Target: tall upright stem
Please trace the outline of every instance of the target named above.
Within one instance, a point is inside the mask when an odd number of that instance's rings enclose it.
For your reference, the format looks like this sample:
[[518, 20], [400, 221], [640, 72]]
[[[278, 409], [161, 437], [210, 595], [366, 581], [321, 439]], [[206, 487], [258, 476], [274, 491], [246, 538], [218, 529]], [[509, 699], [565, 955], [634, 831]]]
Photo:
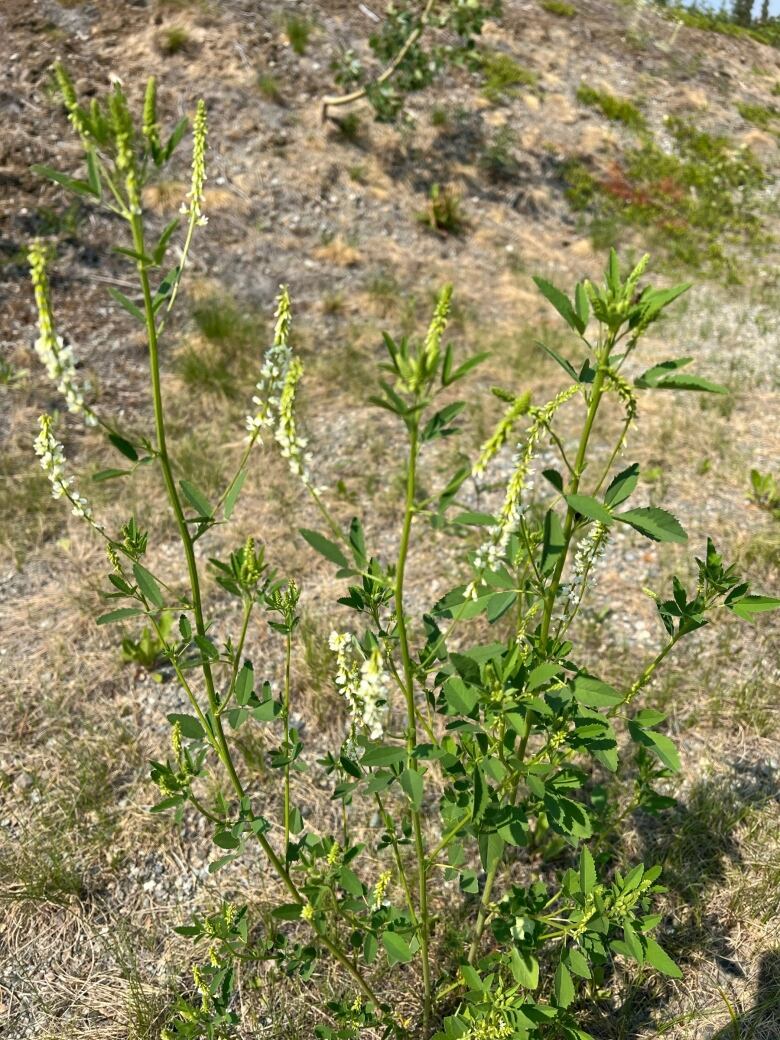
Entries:
[[284, 742], [285, 756], [284, 779], [283, 814], [284, 836], [284, 851], [285, 859], [288, 863], [290, 832], [291, 801], [290, 792], [290, 707], [291, 685], [291, 664], [292, 632], [288, 631], [286, 636], [284, 682], [284, 701], [283, 705], [284, 721]]
[[[584, 468], [588, 444], [602, 395], [607, 371], [606, 359], [609, 353], [609, 344], [599, 358], [598, 368], [594, 379], [585, 422], [580, 438], [568, 491], [569, 496], [577, 493]], [[563, 549], [558, 560], [546, 595], [540, 633], [540, 648], [543, 652], [547, 646], [551, 621], [556, 598], [572, 537], [576, 511], [572, 506], [568, 506], [563, 529], [564, 540]]]
[[[588, 444], [603, 391], [603, 385], [607, 372], [606, 359], [610, 350], [608, 346], [604, 354], [599, 359], [599, 364], [591, 392], [585, 423], [581, 434], [576, 457], [571, 472], [568, 494], [577, 493], [584, 468]], [[570, 505], [567, 510], [563, 531], [564, 535], [564, 545], [545, 597], [540, 633], [540, 650], [546, 649], [555, 601], [573, 533], [575, 511]], [[502, 857], [498, 856], [488, 871], [468, 956], [469, 963], [474, 964], [487, 920], [492, 889]], [[533, 712], [528, 709], [517, 753], [521, 767], [524, 760], [533, 722]], [[517, 785], [511, 799], [512, 803], [516, 795]]]
[[[176, 486], [167, 447], [164, 413], [161, 388], [157, 327], [148, 272], [145, 261], [139, 260], [137, 265], [143, 298], [149, 357], [157, 451], [157, 455], [166, 489], [186, 558], [196, 630], [199, 635], [206, 636], [199, 576], [193, 543]], [[209, 660], [203, 657], [201, 663], [209, 706], [207, 720], [211, 733], [214, 749], [227, 772], [237, 796], [242, 800], [245, 796], [245, 790], [236, 770], [225, 736], [219, 711], [220, 705]], [[321, 942], [330, 953], [351, 975], [366, 998], [379, 1006], [379, 999], [365, 980], [357, 967], [333, 941], [318, 933]], [[292, 897], [299, 905], [306, 902], [284, 865], [264, 834], [260, 833], [255, 835], [263, 851]], [[130, 222], [135, 252], [140, 256], [145, 256], [143, 220], [140, 214], [131, 214]]]
[[[409, 757], [410, 768], [417, 769], [417, 760], [412, 754], [417, 742], [416, 710], [414, 692], [414, 672], [404, 614], [404, 589], [405, 571], [415, 504], [416, 469], [419, 439], [417, 425], [415, 421], [411, 427], [407, 471], [405, 512], [396, 569], [395, 592], [395, 610], [403, 672], [403, 684], [407, 710], [406, 744]], [[424, 989], [423, 1032], [426, 1038], [430, 1027], [432, 988], [429, 955], [429, 918], [425, 851], [423, 841], [421, 815], [418, 810], [412, 808], [412, 820], [418, 872], [419, 934]]]

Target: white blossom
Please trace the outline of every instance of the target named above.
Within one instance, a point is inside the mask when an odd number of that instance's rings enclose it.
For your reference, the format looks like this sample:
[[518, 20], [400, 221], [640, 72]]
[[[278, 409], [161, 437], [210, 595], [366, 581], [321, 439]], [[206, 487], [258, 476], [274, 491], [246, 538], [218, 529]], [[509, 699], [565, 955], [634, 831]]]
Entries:
[[578, 604], [584, 593], [586, 582], [592, 587], [596, 580], [595, 567], [605, 554], [609, 535], [609, 528], [604, 524], [596, 522], [585, 537], [579, 542], [574, 558], [571, 575], [566, 592], [566, 599], [563, 609], [563, 617], [567, 616]]
[[317, 495], [322, 489], [314, 486], [309, 467], [312, 455], [306, 451], [308, 440], [299, 433], [296, 422], [295, 407], [296, 391], [304, 370], [302, 362], [293, 353], [289, 343], [291, 323], [291, 304], [288, 289], [282, 285], [277, 301], [276, 318], [273, 343], [265, 353], [260, 379], [256, 385], [258, 392], [252, 400], [256, 408], [253, 414], [247, 415], [245, 423], [250, 443], [260, 438], [263, 429], [271, 430], [284, 458], [288, 460], [289, 470]]
[[78, 492], [74, 485], [74, 478], [66, 474], [63, 445], [57, 440], [52, 431], [52, 417], [45, 413], [39, 417], [40, 431], [34, 442], [35, 453], [40, 457], [40, 464], [52, 485], [52, 496], [56, 499], [66, 497], [72, 505], [73, 515], [85, 519], [100, 530], [99, 526], [95, 521], [91, 507], [87, 499]]
[[266, 351], [256, 388], [259, 393], [251, 399], [256, 408], [255, 412], [246, 417], [246, 427], [252, 439], [257, 438], [263, 429], [273, 430], [278, 420], [281, 397], [293, 355], [289, 342], [289, 336], [291, 324], [291, 304], [287, 287], [281, 286], [275, 316], [276, 320], [273, 343]]
[[281, 449], [282, 456], [287, 459], [291, 472], [298, 477], [308, 486], [313, 486], [308, 466], [311, 455], [305, 451], [308, 441], [297, 433], [294, 404], [297, 385], [303, 374], [303, 364], [296, 356], [290, 363], [280, 397], [278, 422], [275, 432], [275, 438]]
[[351, 635], [333, 630], [329, 638], [329, 647], [336, 654], [337, 666], [335, 682], [350, 708], [352, 737], [356, 728], [365, 729], [371, 739], [379, 739], [383, 735], [388, 709], [387, 697], [389, 682], [384, 666], [381, 650], [377, 646], [359, 663], [353, 651], [356, 643]]

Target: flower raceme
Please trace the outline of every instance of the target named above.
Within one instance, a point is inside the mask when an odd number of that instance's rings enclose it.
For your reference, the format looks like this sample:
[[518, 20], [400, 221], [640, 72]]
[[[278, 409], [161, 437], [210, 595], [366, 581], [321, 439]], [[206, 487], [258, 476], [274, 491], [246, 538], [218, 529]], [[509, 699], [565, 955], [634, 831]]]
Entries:
[[281, 286], [276, 302], [274, 336], [272, 344], [265, 352], [259, 380], [256, 385], [258, 393], [251, 399], [256, 408], [254, 414], [247, 415], [245, 424], [249, 434], [249, 438], [253, 440], [259, 437], [263, 429], [274, 430], [278, 423], [281, 399], [288, 373], [293, 357], [292, 349], [289, 342], [292, 319], [290, 295], [286, 286]]
[[204, 199], [204, 187], [207, 176], [206, 171], [205, 156], [207, 144], [207, 130], [206, 109], [204, 101], [200, 99], [197, 104], [193, 127], [193, 147], [191, 185], [186, 197], [186, 201], [182, 202], [180, 212], [198, 226], [205, 226], [209, 220], [202, 210]]
[[293, 352], [290, 342], [292, 319], [291, 301], [287, 287], [282, 285], [276, 302], [274, 336], [271, 346], [267, 349], [256, 388], [258, 392], [251, 400], [256, 407], [254, 414], [247, 415], [245, 422], [250, 445], [260, 438], [264, 429], [271, 431], [292, 474], [301, 481], [316, 497], [320, 489], [315, 487], [310, 471], [311, 454], [306, 451], [308, 440], [299, 433], [295, 409], [297, 388], [304, 371], [303, 363]]
[[54, 437], [52, 417], [45, 413], [39, 417], [39, 432], [34, 444], [35, 453], [39, 456], [40, 464], [52, 486], [52, 496], [56, 499], [64, 497], [71, 503], [73, 515], [86, 520], [92, 525], [99, 528], [95, 521], [91, 507], [87, 499], [79, 493], [75, 485], [75, 478], [67, 474], [63, 445]]
[[[526, 511], [533, 486], [532, 464], [541, 438], [547, 432], [558, 409], [579, 392], [579, 386], [575, 385], [562, 391], [544, 407], [530, 410], [534, 417], [513, 456], [513, 472], [507, 487], [504, 500], [496, 524], [489, 529], [487, 537], [474, 556], [473, 565], [478, 572], [495, 568], [504, 557], [511, 538], [518, 531]], [[499, 425], [496, 432], [484, 447], [473, 473], [482, 473], [490, 460], [507, 439], [511, 428], [517, 417], [529, 410], [529, 398], [523, 396], [511, 406]], [[471, 594], [477, 594], [474, 586]]]
[[53, 381], [71, 413], [82, 416], [86, 424], [92, 426], [97, 424], [97, 417], [85, 401], [84, 392], [89, 386], [81, 387], [76, 376], [76, 362], [71, 345], [65, 345], [63, 339], [56, 333], [52, 311], [47, 267], [48, 251], [41, 240], [34, 240], [29, 249], [28, 256], [36, 306], [39, 335], [34, 344], [36, 353], [42, 362], [49, 377]]
[[377, 645], [360, 662], [356, 659], [354, 638], [350, 635], [333, 630], [329, 638], [329, 646], [336, 656], [336, 670], [335, 683], [350, 708], [350, 747], [355, 747], [354, 735], [358, 732], [365, 732], [374, 741], [382, 737], [388, 713], [389, 680], [384, 668], [382, 654]]

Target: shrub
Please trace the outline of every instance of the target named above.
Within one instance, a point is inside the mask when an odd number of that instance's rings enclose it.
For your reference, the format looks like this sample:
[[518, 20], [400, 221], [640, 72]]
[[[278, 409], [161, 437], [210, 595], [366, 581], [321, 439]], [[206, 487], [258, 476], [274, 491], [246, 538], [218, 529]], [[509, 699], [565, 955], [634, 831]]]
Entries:
[[[424, 336], [385, 339], [386, 355], [374, 401], [404, 434], [402, 498], [394, 559], [381, 558], [358, 517], [344, 528], [330, 512], [295, 409], [303, 365], [291, 346], [292, 305], [286, 288], [279, 293], [273, 342], [266, 352], [236, 467], [215, 495], [176, 475], [159, 373], [165, 319], [174, 305], [194, 233], [204, 222], [206, 109], [200, 101], [194, 121], [191, 189], [185, 201], [182, 258], [165, 274], [165, 256], [180, 221], [152, 236], [142, 206], [143, 183], [169, 159], [184, 130], [180, 127], [162, 144], [151, 80], [140, 127], [134, 125], [120, 85], [114, 88], [107, 107], [82, 108], [63, 69], [57, 71], [62, 93], [86, 154], [86, 179], [75, 179], [43, 166], [38, 171], [113, 211], [128, 227], [139, 293], [112, 297], [146, 331], [154, 430], [137, 437], [97, 413], [56, 330], [42, 244], [30, 248], [42, 355], [73, 416], [85, 420], [118, 451], [122, 467], [97, 476], [122, 483], [142, 464], [157, 467], [181, 545], [180, 569], [156, 574], [146, 534], [131, 516], [119, 532], [107, 531], [72, 477], [51, 417], [42, 415], [36, 448], [55, 497], [65, 499], [105, 545], [109, 566], [102, 626], [137, 618], [153, 628], [189, 708], [171, 715], [171, 753], [150, 767], [162, 796], [154, 811], [199, 811], [214, 837], [213, 874], [257, 844], [279, 886], [263, 892], [271, 912], [251, 921], [248, 908], [228, 900], [177, 930], [208, 948], [208, 960], [194, 972], [197, 998], [180, 997], [162, 1039], [228, 1035], [237, 1023], [236, 970], [264, 960], [307, 979], [320, 959], [336, 966], [340, 984], [315, 1037], [344, 1040], [374, 1026], [385, 1037], [448, 1040], [495, 1036], [586, 1040], [581, 1011], [613, 974], [681, 973], [658, 939], [659, 866], [637, 863], [623, 871], [598, 841], [604, 832], [598, 776], [627, 765], [626, 808], [660, 814], [671, 801], [656, 790], [681, 764], [663, 713], [640, 705], [643, 691], [674, 647], [723, 612], [752, 621], [780, 600], [756, 596], [708, 541], [692, 588], [674, 576], [670, 593], [655, 596], [663, 643], [630, 682], [609, 683], [609, 661], [594, 675], [576, 643], [577, 618], [610, 542], [618, 531], [662, 543], [684, 543], [688, 537], [678, 519], [659, 506], [626, 505], [639, 486], [639, 465], [614, 466], [636, 417], [639, 395], [660, 392], [723, 393], [725, 389], [687, 371], [689, 357], [636, 367], [644, 333], [689, 286], [655, 289], [642, 283], [648, 258], [624, 274], [613, 251], [601, 286], [579, 282], [571, 297], [539, 277], [535, 283], [581, 346], [576, 364], [549, 345], [544, 348], [565, 379], [552, 401], [534, 405], [529, 392], [498, 388], [506, 412], [475, 460], [427, 491], [440, 467], [430, 458], [435, 443], [456, 435], [465, 404], [453, 392], [486, 355], [458, 359], [446, 338], [451, 288], [441, 290]], [[276, 442], [327, 528], [299, 532], [345, 584], [339, 603], [352, 617], [329, 634], [330, 674], [350, 717], [344, 741], [316, 761], [293, 723], [292, 661], [299, 652], [300, 586], [267, 561], [262, 541], [252, 537], [209, 565], [218, 586], [242, 608], [238, 634], [223, 632], [225, 613], [203, 595], [204, 555], [194, 547], [231, 519], [261, 434]], [[452, 535], [461, 549], [459, 582], [415, 617], [408, 593], [411, 542]], [[510, 443], [515, 451], [503, 502], [492, 513], [474, 512], [465, 491]], [[306, 819], [298, 803], [300, 784], [330, 782], [333, 800], [343, 804], [343, 830], [331, 834], [324, 819]], [[269, 625], [282, 647], [279, 681], [244, 657], [246, 633], [254, 619]], [[602, 404], [609, 398], [622, 410], [623, 421], [611, 444], [600, 445]], [[461, 931], [443, 941], [438, 906], [460, 899]], [[558, 432], [563, 410], [579, 413], [577, 449], [569, 450]], [[518, 869], [552, 853], [544, 881]], [[376, 815], [368, 852], [353, 823]], [[531, 474], [543, 448], [542, 491], [533, 494]], [[268, 738], [239, 758], [259, 730]], [[173, 633], [164, 626], [168, 612], [178, 619]]]
[[365, 100], [372, 106], [378, 121], [392, 122], [403, 112], [407, 95], [428, 87], [447, 66], [463, 64], [471, 58], [475, 42], [488, 18], [497, 16], [501, 9], [500, 0], [468, 0], [448, 0], [435, 6], [431, 0], [420, 9], [403, 2], [389, 5], [381, 22], [367, 42], [376, 64], [368, 68], [352, 48], [346, 49], [333, 64], [335, 82], [345, 93], [322, 98], [323, 117], [327, 117], [331, 109]]

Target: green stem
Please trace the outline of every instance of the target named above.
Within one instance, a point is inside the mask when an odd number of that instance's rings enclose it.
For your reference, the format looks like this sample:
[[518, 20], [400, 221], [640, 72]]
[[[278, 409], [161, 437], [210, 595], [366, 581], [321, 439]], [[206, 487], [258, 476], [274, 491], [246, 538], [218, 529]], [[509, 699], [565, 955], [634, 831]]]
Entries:
[[[198, 634], [205, 637], [206, 631], [204, 620], [199, 575], [192, 540], [175, 483], [167, 447], [164, 413], [162, 399], [157, 330], [148, 273], [145, 263], [139, 260], [138, 269], [144, 303], [158, 460], [186, 559], [192, 596], [192, 608]], [[203, 657], [201, 663], [209, 706], [206, 732], [211, 734], [212, 745], [227, 772], [237, 796], [242, 800], [245, 796], [245, 790], [235, 768], [225, 736], [219, 712], [219, 704], [210, 663]], [[306, 899], [299, 891], [274, 849], [263, 834], [259, 832], [256, 836], [263, 851], [293, 899], [300, 904], [306, 904]], [[354, 979], [363, 994], [379, 1007], [379, 1000], [356, 967], [342, 951], [327, 937], [320, 936], [321, 942]], [[143, 221], [140, 214], [132, 214], [130, 221], [135, 252], [140, 256], [145, 256]]]
[[[407, 472], [405, 512], [396, 569], [395, 596], [395, 609], [404, 681], [403, 688], [407, 709], [407, 723], [406, 740], [411, 769], [416, 769], [417, 762], [412, 753], [417, 743], [416, 708], [414, 694], [414, 672], [404, 614], [404, 580], [415, 504], [416, 470], [418, 447], [418, 428], [415, 422], [410, 428], [410, 439]], [[421, 816], [418, 810], [412, 809], [412, 820], [418, 871], [418, 891], [420, 926], [419, 933], [424, 992], [423, 1023], [423, 1034], [427, 1037], [431, 1016], [431, 999], [432, 989], [429, 956], [429, 918], [425, 852], [423, 840]]]
[[[567, 494], [577, 494], [584, 467], [588, 444], [602, 395], [604, 381], [607, 374], [606, 358], [609, 354], [610, 345], [608, 344], [599, 360], [599, 364], [593, 384], [585, 422], [581, 435], [574, 464], [574, 470]], [[546, 596], [540, 634], [540, 649], [545, 652], [549, 635], [549, 631], [556, 598], [572, 538], [576, 510], [568, 506], [563, 530], [564, 538], [563, 550], [556, 565]]]
[[[199, 576], [193, 543], [174, 480], [170, 459], [168, 455], [161, 386], [157, 330], [147, 266], [143, 261], [138, 261], [138, 268], [143, 296], [147, 333], [157, 449], [157, 455], [170, 504], [173, 511], [180, 538], [185, 554], [192, 596], [192, 604], [197, 634], [206, 638]], [[221, 757], [239, 797], [244, 797], [243, 787], [230, 756], [218, 712], [219, 704], [210, 663], [204, 656], [201, 663], [212, 720], [212, 727]], [[139, 255], [145, 255], [143, 226], [141, 214], [133, 214], [131, 220], [134, 248]]]
[[612, 717], [618, 713], [620, 709], [628, 705], [650, 680], [656, 669], [675, 646], [681, 635], [678, 633], [673, 635], [652, 661], [650, 661], [636, 681], [632, 684], [623, 700], [609, 711], [608, 715]]
[[231, 672], [230, 680], [226, 694], [219, 708], [220, 713], [224, 712], [228, 705], [235, 691], [235, 686], [247, 633], [249, 622], [253, 607], [253, 603], [251, 599], [244, 602], [244, 608], [242, 620], [242, 626], [240, 634], [239, 641], [235, 650], [235, 656]]
[[404, 891], [411, 919], [415, 927], [418, 927], [418, 920], [414, 904], [413, 894], [406, 875], [401, 857], [400, 850], [394, 824], [389, 814], [386, 810], [379, 794], [375, 794], [376, 801], [390, 840], [399, 877], [399, 881]]
[[[496, 857], [495, 861], [488, 870], [468, 957], [468, 963], [473, 965], [478, 953], [481, 940], [487, 920], [491, 894], [497, 872], [503, 858], [503, 855]], [[529, 710], [526, 715], [517, 753], [519, 761], [518, 774], [524, 761], [533, 721], [533, 712]], [[519, 774], [510, 795], [509, 804], [514, 804], [520, 781]]]
[[288, 856], [290, 837], [290, 724], [291, 666], [292, 632], [288, 631], [286, 639], [284, 678], [284, 701], [283, 705], [284, 723], [284, 744], [285, 750], [283, 818], [284, 822], [284, 844], [285, 860]]
[[428, 856], [426, 869], [429, 870], [434, 866], [439, 855], [451, 842], [457, 835], [472, 819], [470, 811], [456, 823], [441, 839]]
[[476, 959], [480, 943], [487, 920], [490, 899], [496, 876], [502, 857], [498, 855], [487, 873], [480, 906], [471, 944], [468, 955], [468, 964], [473, 965]]

